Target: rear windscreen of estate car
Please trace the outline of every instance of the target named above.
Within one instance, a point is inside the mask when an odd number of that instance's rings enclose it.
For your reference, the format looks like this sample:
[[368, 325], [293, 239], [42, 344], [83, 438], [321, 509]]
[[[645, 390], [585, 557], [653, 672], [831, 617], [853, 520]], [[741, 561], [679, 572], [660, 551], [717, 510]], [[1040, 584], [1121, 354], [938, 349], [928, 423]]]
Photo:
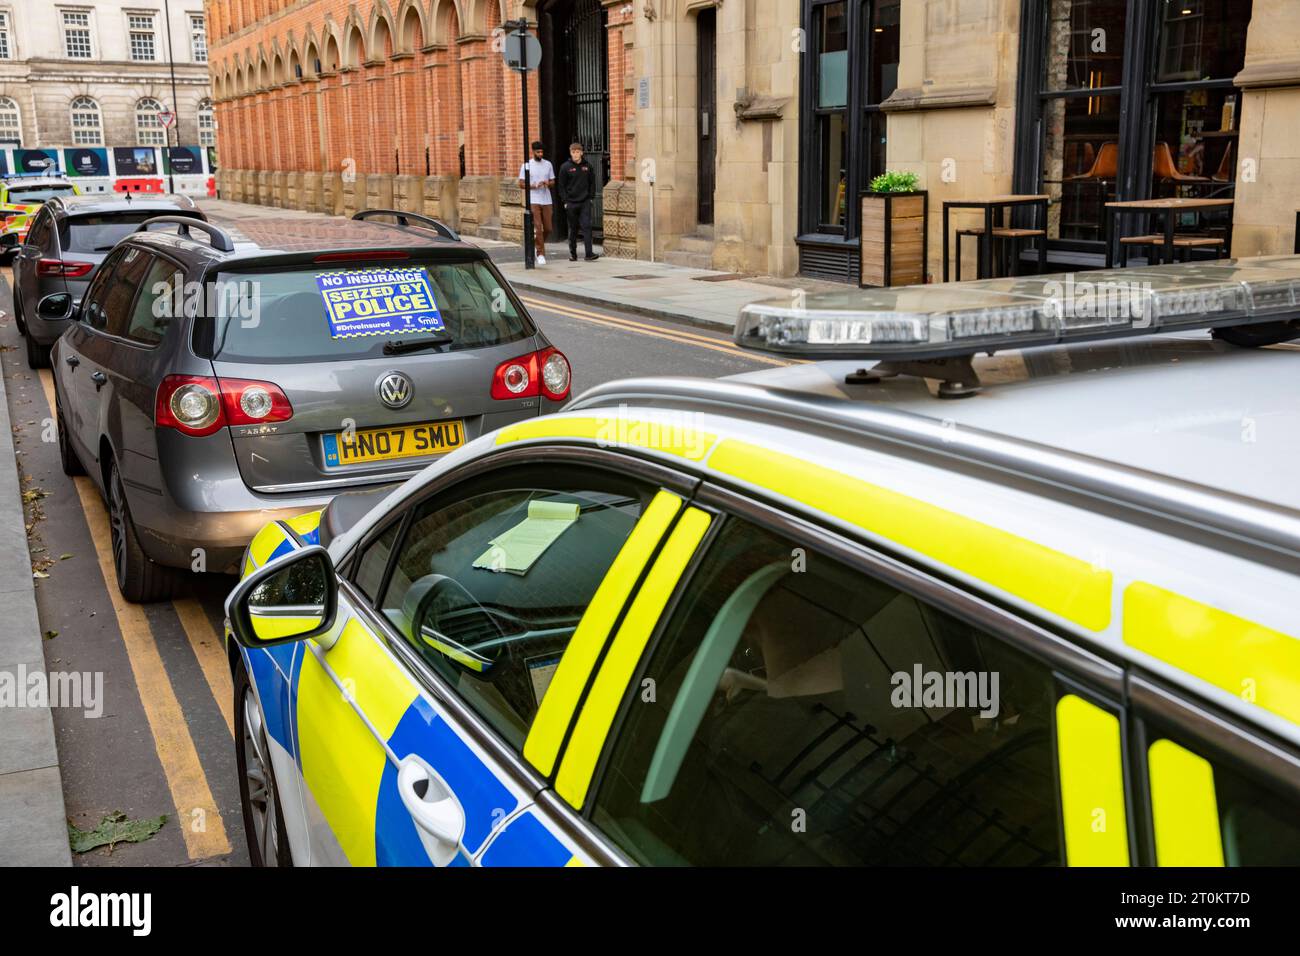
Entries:
[[108, 252], [121, 240], [135, 232], [141, 223], [151, 218], [163, 215], [188, 215], [184, 210], [152, 210], [108, 213], [71, 217], [61, 222], [59, 234], [60, 247], [65, 251], [78, 252]]
[[385, 343], [447, 338], [448, 350], [471, 349], [509, 343], [529, 336], [532, 330], [486, 262], [417, 262], [398, 260], [390, 262], [363, 261], [268, 271], [222, 272], [210, 286], [206, 315], [196, 326], [195, 348], [200, 354], [229, 361], [272, 362], [353, 359], [382, 356]]
[[72, 184], [44, 184], [27, 186], [10, 186], [8, 193], [8, 201], [13, 204], [32, 204], [43, 203], [47, 200], [56, 196], [71, 196], [76, 194]]

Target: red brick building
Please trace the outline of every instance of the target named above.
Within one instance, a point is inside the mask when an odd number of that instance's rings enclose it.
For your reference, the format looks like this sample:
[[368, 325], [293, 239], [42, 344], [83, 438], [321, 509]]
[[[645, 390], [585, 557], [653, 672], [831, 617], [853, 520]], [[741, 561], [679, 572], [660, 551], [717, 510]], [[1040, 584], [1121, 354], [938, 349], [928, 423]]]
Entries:
[[573, 138], [582, 138], [607, 181], [602, 221], [607, 253], [635, 256], [634, 140], [626, 114], [634, 107], [629, 86], [632, 4], [580, 0], [206, 0], [221, 167], [219, 187], [224, 198], [348, 215], [365, 207], [394, 207], [437, 216], [473, 234], [518, 238], [523, 214], [515, 175], [523, 157], [520, 76], [504, 66], [502, 22], [524, 16], [544, 43], [544, 69], [529, 75], [530, 135], [544, 140], [557, 168]]

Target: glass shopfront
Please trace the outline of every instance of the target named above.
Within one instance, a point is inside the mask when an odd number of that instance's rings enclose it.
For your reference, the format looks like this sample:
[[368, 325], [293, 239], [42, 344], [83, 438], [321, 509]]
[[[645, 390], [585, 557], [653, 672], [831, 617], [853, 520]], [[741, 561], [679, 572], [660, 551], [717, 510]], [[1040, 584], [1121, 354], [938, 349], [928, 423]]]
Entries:
[[[1054, 259], [1082, 264], [1102, 254], [1106, 202], [1163, 197], [1233, 198], [1237, 169], [1241, 97], [1232, 80], [1242, 68], [1252, 0], [1045, 0], [1023, 6], [1016, 192], [1050, 195], [1049, 249]], [[1230, 228], [1230, 211], [1208, 216], [1189, 215], [1179, 228], [1224, 238]]]

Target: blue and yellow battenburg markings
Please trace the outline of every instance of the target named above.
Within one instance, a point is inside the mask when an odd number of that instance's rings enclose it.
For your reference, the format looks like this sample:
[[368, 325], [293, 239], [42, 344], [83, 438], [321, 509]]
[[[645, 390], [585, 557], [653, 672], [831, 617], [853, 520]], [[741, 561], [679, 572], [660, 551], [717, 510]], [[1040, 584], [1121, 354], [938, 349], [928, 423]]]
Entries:
[[[269, 736], [290, 753], [349, 861], [355, 865], [430, 866], [430, 862], [398, 792], [396, 767], [350, 706], [339, 699], [339, 690], [303, 641], [253, 651], [241, 650], [251, 679], [257, 686]], [[581, 861], [529, 810], [519, 814], [520, 799], [495, 775], [446, 718], [437, 713], [358, 617], [345, 622], [341, 636], [327, 656], [331, 669], [354, 690], [357, 702], [399, 759], [414, 752], [436, 768], [461, 803], [466, 815], [465, 850], [486, 866], [559, 866]], [[319, 510], [265, 526], [251, 542], [244, 574], [298, 547], [294, 534], [306, 545], [319, 543]], [[467, 866], [465, 856], [458, 856], [452, 866]], [[509, 826], [493, 834], [509, 818]]]

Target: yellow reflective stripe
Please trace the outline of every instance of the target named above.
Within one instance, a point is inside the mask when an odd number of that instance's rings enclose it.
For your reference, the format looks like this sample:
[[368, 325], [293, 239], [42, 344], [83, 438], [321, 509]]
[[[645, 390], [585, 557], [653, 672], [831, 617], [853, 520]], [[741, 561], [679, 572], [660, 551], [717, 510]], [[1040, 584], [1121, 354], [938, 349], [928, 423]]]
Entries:
[[1127, 644], [1289, 720], [1300, 724], [1300, 636], [1287, 634], [1145, 582], [1134, 582], [1125, 589], [1123, 612], [1123, 639]]
[[867, 530], [1090, 630], [1103, 631], [1111, 622], [1112, 574], [1079, 559], [1014, 534], [920, 500], [789, 455], [733, 439], [724, 440], [709, 458], [710, 469], [751, 483]]
[[687, 508], [672, 532], [638, 592], [612, 643], [583, 707], [556, 779], [556, 791], [574, 807], [580, 809], [585, 801], [593, 772], [618, 708], [651, 634], [676, 586], [709, 526], [711, 517], [697, 508]]
[[322, 622], [320, 617], [302, 617], [249, 615], [255, 636], [261, 641], [272, 641], [291, 635], [307, 633], [320, 627]]
[[544, 775], [549, 776], [553, 769], [564, 737], [593, 668], [605, 646], [609, 633], [641, 573], [681, 507], [682, 498], [662, 489], [651, 502], [630, 533], [591, 600], [570, 641], [542, 700], [524, 746], [524, 757]]
[[[375, 843], [377, 798], [387, 758], [383, 745], [374, 738], [309, 648], [304, 647], [298, 690], [297, 718], [299, 750], [303, 777], [318, 807], [350, 862], [358, 866], [376, 864]], [[346, 624], [336, 644], [324, 655], [327, 662], [385, 741], [391, 738], [399, 721], [418, 696], [414, 684], [381, 648], [371, 632], [355, 617]]]
[[1058, 702], [1056, 709], [1058, 758], [1062, 809], [1062, 819], [1067, 861], [1070, 866], [1129, 866], [1128, 838], [1124, 795], [1120, 727], [1117, 717], [1074, 695], [1065, 695]]
[[716, 435], [693, 428], [676, 426], [668, 423], [632, 418], [616, 413], [595, 413], [589, 417], [546, 416], [506, 426], [498, 432], [496, 439], [498, 445], [525, 440], [547, 438], [575, 438], [595, 441], [603, 446], [646, 448], [694, 461], [702, 461], [717, 441]]
[[275, 550], [286, 538], [285, 532], [274, 521], [264, 526], [255, 536], [249, 546], [249, 553], [256, 567], [263, 566]]
[[284, 522], [299, 535], [306, 535], [318, 529], [323, 514], [322, 510], [315, 510], [288, 519]]
[[1223, 866], [1224, 862], [1213, 770], [1208, 761], [1167, 739], [1157, 740], [1149, 749], [1148, 758], [1157, 864], [1161, 866]]

